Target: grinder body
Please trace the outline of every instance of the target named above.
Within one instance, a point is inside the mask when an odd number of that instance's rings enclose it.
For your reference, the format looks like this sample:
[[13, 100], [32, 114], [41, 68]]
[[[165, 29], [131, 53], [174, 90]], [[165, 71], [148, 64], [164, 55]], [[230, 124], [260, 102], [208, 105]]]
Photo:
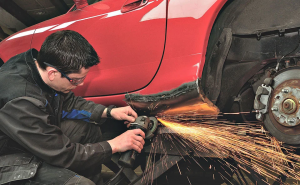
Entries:
[[[158, 123], [156, 118], [155, 117], [139, 116], [134, 123], [130, 123], [129, 130], [137, 129], [141, 129], [145, 134], [145, 139], [150, 139], [155, 131]], [[121, 156], [118, 162], [120, 165], [126, 168], [132, 168], [134, 164], [134, 162], [136, 158], [137, 152], [134, 150], [131, 150], [124, 152]]]

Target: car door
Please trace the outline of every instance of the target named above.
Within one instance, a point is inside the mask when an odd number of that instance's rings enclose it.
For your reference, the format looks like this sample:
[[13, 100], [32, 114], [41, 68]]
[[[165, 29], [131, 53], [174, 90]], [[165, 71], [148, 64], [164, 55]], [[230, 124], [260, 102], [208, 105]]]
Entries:
[[[52, 27], [41, 34], [35, 32], [32, 42], [32, 47], [39, 49], [45, 37], [56, 31], [63, 30], [73, 30], [79, 32], [90, 42], [97, 52], [100, 58], [100, 64], [92, 67], [87, 77], [83, 86], [78, 87], [74, 90], [75, 94], [85, 97], [91, 97], [120, 94], [135, 91], [141, 89], [149, 84], [156, 73], [159, 67], [163, 54], [165, 39], [166, 21], [165, 17], [166, 13], [166, 0], [143, 0], [145, 5], [124, 11], [124, 6], [131, 2], [135, 2], [135, 0], [104, 0], [86, 7], [80, 10], [73, 11], [54, 19], [45, 22], [39, 25], [39, 28]], [[159, 9], [159, 11], [155, 10], [155, 14], [152, 9]], [[151, 15], [147, 14], [151, 11]]]

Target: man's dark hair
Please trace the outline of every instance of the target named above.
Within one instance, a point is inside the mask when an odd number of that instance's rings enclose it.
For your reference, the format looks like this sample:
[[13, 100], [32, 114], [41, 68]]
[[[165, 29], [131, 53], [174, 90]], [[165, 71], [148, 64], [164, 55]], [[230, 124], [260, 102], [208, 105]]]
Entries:
[[96, 65], [100, 62], [98, 56], [96, 52], [89, 42], [81, 35], [74, 31], [67, 30], [60, 31], [50, 34], [43, 43], [41, 48], [38, 54], [37, 59], [39, 65], [42, 69], [46, 69], [44, 62], [48, 63], [56, 67], [61, 71], [66, 74], [73, 73], [78, 73], [82, 67], [87, 68]]

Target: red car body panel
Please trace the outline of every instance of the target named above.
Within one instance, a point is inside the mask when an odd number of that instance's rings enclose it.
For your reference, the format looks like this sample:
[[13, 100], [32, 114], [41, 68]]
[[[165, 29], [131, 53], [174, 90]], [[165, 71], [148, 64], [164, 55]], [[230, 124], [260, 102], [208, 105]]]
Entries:
[[[75, 94], [82, 96], [89, 100], [106, 105], [113, 104], [120, 106], [127, 104], [123, 101], [125, 93], [139, 93], [143, 95], [153, 94], [174, 89], [187, 82], [197, 81], [201, 76], [205, 60], [206, 49], [211, 29], [215, 19], [226, 0], [209, 0], [205, 1], [193, 0], [158, 0], [150, 1], [144, 6], [129, 12], [123, 13], [120, 11], [126, 0], [105, 0], [78, 10], [69, 12], [64, 15], [57, 17], [21, 31], [9, 37], [0, 43], [0, 56], [4, 62], [16, 54], [26, 51], [31, 47], [39, 50], [42, 43], [47, 36], [56, 31], [65, 29], [78, 31], [81, 34], [93, 45], [101, 59], [101, 63], [93, 67], [88, 75], [84, 85], [74, 90]], [[35, 31], [34, 36], [31, 32]]]

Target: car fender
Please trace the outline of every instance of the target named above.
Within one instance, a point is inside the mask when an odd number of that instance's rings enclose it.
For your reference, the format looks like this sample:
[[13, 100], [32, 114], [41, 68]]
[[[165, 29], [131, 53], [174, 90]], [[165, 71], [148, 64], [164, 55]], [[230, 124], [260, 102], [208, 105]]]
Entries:
[[[179, 0], [168, 0], [168, 16], [165, 51], [162, 62], [157, 74], [150, 84], [145, 88], [139, 91], [140, 94], [152, 94], [173, 89], [185, 83], [193, 81], [201, 77], [204, 64], [207, 45], [212, 26], [219, 12], [226, 1], [227, 0], [211, 0], [203, 2], [196, 0], [181, 1]], [[177, 15], [176, 12], [180, 12]]]
[[[219, 12], [227, 0], [211, 0], [210, 3], [204, 3], [205, 6], [201, 6], [201, 2], [194, 0], [181, 1], [179, 0], [168, 0], [168, 17], [165, 49], [162, 62], [157, 73], [148, 86], [138, 91], [133, 92], [133, 94], [148, 95], [174, 90], [183, 84], [193, 82], [197, 83], [202, 74], [204, 64], [207, 45], [212, 26]], [[89, 100], [104, 104], [114, 104], [119, 106], [126, 105], [124, 101], [124, 94], [120, 95], [116, 95], [107, 97], [96, 97], [86, 98]], [[143, 19], [147, 20], [160, 18], [159, 15], [149, 12]], [[160, 7], [152, 10], [153, 12], [157, 12]], [[200, 13], [196, 11], [198, 7], [201, 9]], [[190, 11], [191, 8], [194, 11]], [[182, 12], [177, 14], [176, 12]], [[183, 12], [189, 12], [187, 13], [181, 13]]]

